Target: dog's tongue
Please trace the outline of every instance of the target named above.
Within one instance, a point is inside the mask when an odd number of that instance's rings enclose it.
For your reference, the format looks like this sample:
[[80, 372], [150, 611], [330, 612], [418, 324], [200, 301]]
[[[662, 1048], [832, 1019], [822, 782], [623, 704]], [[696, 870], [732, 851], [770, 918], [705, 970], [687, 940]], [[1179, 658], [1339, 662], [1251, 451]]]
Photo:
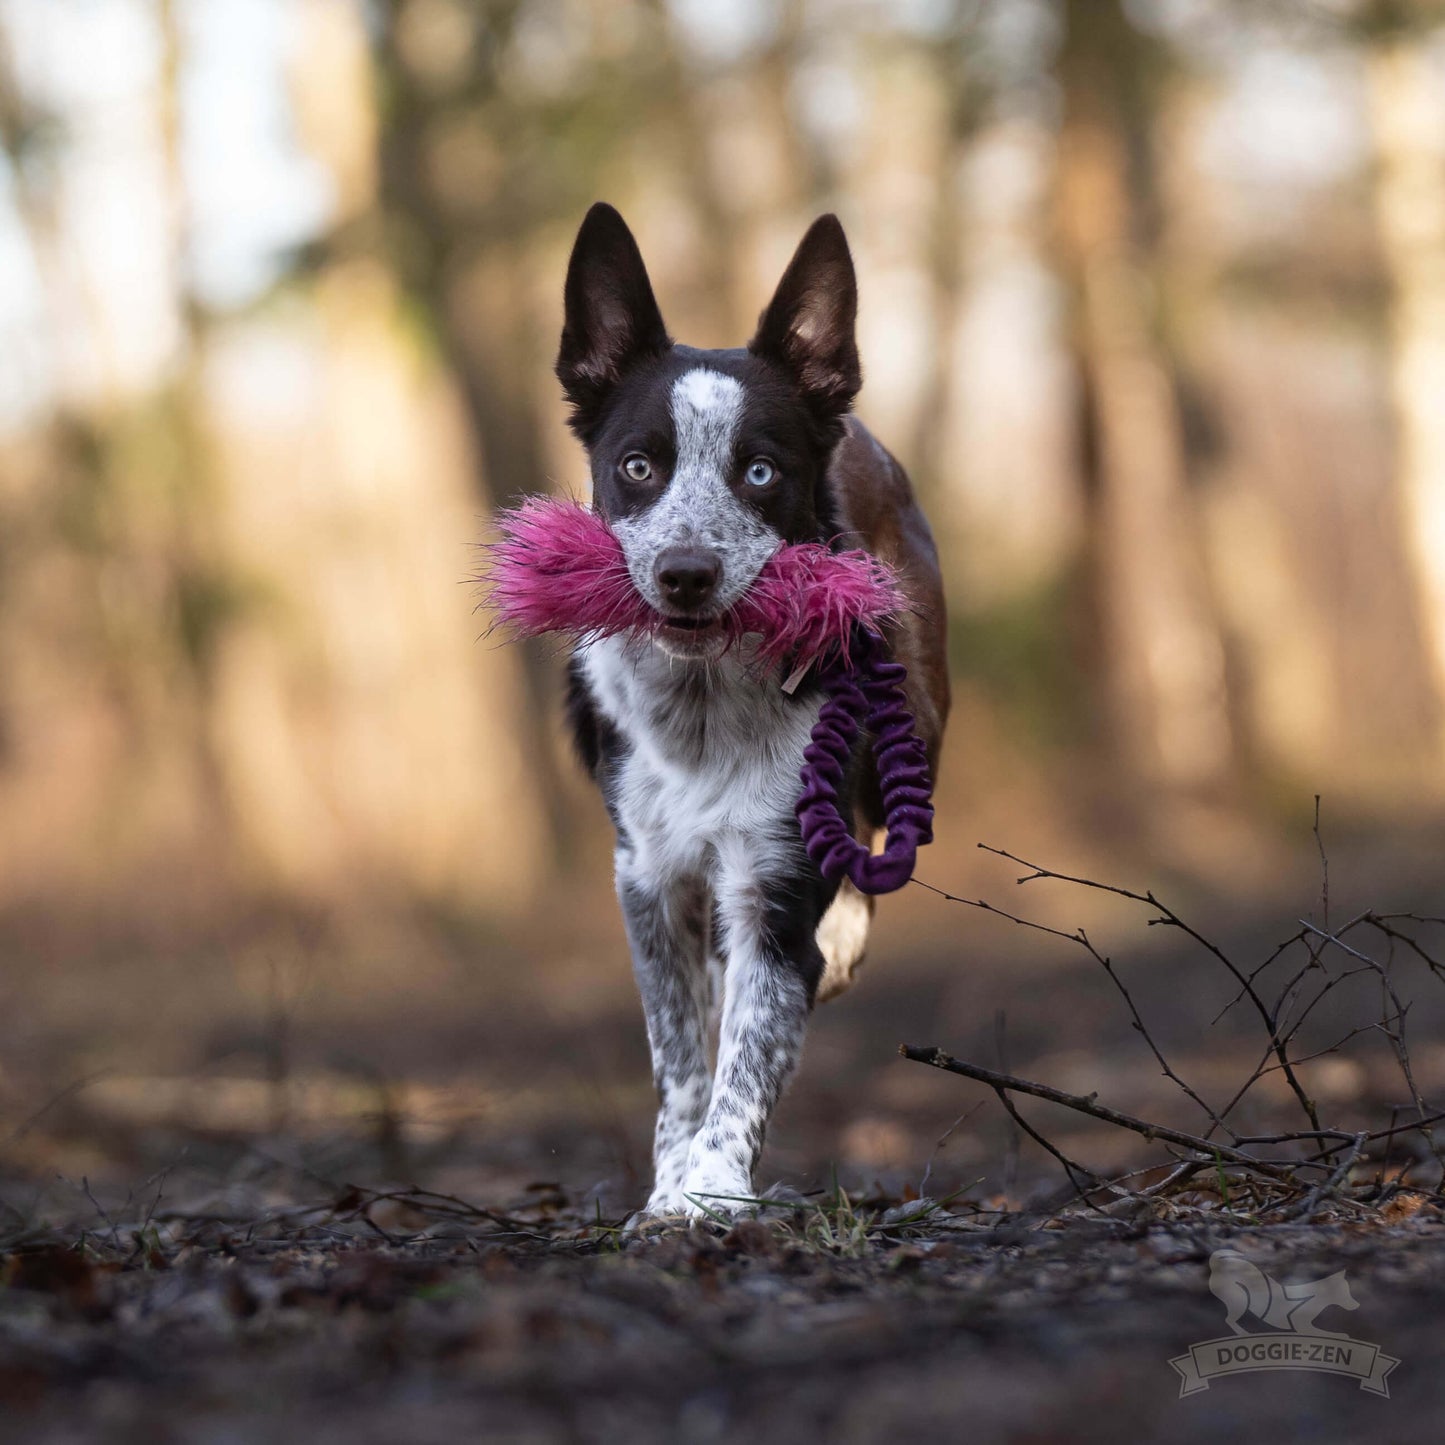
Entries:
[[[484, 545], [482, 577], [485, 602], [518, 637], [555, 632], [578, 639], [628, 633], [651, 635], [665, 622], [635, 589], [618, 539], [599, 515], [577, 504], [536, 496], [497, 518], [498, 540]], [[861, 550], [834, 553], [820, 543], [783, 545], [767, 562], [746, 594], [722, 619], [731, 639], [756, 634], [760, 658], [769, 663], [787, 658], [816, 659], [837, 649], [845, 653], [855, 625], [872, 629], [902, 611], [907, 603], [893, 571], [878, 559]]]

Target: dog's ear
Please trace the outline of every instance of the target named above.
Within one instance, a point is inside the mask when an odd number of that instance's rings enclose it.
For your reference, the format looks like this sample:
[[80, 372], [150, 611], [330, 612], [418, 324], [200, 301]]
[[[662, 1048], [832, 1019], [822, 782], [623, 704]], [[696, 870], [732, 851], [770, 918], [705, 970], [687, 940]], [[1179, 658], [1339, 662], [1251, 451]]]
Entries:
[[855, 336], [857, 293], [855, 272], [843, 228], [834, 214], [826, 214], [814, 222], [800, 243], [759, 323], [748, 349], [754, 354], [780, 363], [791, 372], [812, 407], [826, 421], [836, 421], [850, 406], [863, 381]]
[[601, 201], [592, 206], [583, 221], [572, 250], [564, 291], [565, 318], [555, 371], [573, 408], [572, 429], [585, 438], [605, 399], [630, 363], [671, 346], [638, 246], [618, 211]]

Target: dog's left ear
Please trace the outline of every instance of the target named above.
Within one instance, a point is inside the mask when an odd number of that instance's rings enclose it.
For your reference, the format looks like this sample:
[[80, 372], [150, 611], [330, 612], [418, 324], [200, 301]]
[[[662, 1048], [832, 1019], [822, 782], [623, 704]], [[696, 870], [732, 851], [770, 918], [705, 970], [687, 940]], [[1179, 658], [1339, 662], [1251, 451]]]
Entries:
[[824, 421], [835, 421], [848, 410], [863, 381], [855, 336], [857, 293], [855, 273], [845, 234], [836, 216], [828, 213], [814, 222], [799, 245], [760, 321], [748, 348], [753, 354], [779, 362], [792, 374], [812, 407]]

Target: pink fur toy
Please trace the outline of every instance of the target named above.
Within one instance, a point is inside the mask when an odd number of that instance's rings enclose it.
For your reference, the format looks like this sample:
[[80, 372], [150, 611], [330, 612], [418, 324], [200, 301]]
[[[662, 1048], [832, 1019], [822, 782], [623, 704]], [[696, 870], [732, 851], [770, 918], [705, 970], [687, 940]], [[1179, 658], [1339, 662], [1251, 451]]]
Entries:
[[[557, 632], [579, 640], [628, 632], [643, 636], [655, 633], [665, 619], [636, 591], [620, 543], [604, 519], [586, 507], [540, 496], [498, 516], [499, 540], [485, 546], [484, 600], [518, 637]], [[769, 558], [749, 590], [722, 618], [730, 643], [755, 634], [759, 659], [766, 663], [819, 658], [836, 648], [846, 658], [854, 624], [872, 629], [908, 605], [892, 570], [864, 550], [835, 553], [820, 543], [785, 544]]]

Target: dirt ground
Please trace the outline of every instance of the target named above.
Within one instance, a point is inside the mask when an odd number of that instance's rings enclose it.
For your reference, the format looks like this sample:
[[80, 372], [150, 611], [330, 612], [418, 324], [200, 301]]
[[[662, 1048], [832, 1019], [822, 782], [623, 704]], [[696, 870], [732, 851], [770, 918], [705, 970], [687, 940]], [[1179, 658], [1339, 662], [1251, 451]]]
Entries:
[[[1199, 1116], [1161, 1071], [1106, 972], [1072, 945], [914, 890], [884, 905], [872, 958], [857, 989], [816, 1016], [802, 1072], [779, 1114], [758, 1182], [793, 1191], [766, 1219], [633, 1236], [621, 1227], [645, 1194], [651, 1101], [642, 1031], [617, 923], [601, 880], [542, 923], [511, 931], [447, 916], [247, 919], [245, 927], [120, 937], [49, 913], [6, 920], [0, 949], [0, 1439], [21, 1441], [308, 1442], [795, 1440], [807, 1432], [851, 1443], [932, 1434], [969, 1441], [1344, 1440], [1438, 1435], [1445, 1287], [1438, 1171], [1407, 1138], [1364, 1151], [1338, 1197], [1295, 1220], [1200, 1179], [1192, 1192], [1148, 1205], [1071, 1203], [1060, 1169], [977, 1084], [899, 1058], [898, 1044], [930, 1045], [1182, 1128]], [[1258, 1033], [1210, 956], [1121, 900], [1037, 882], [1017, 889], [1018, 866], [960, 855], [934, 863], [932, 880], [1100, 942], [1170, 1062], [1207, 1098], [1224, 1099], [1257, 1062]], [[1229, 1247], [1284, 1284], [1344, 1272], [1357, 1309], [1329, 1308], [1318, 1323], [1399, 1359], [1384, 1398], [1339, 1375], [1283, 1370], [1223, 1378], [1183, 1400], [1171, 1358], [1226, 1333], [1224, 1305], [1209, 1289], [1211, 1253]], [[1156, 886], [1246, 962], [1321, 908], [1317, 861], [1300, 846], [1250, 858], [1220, 885], [1139, 857], [1117, 865]], [[1407, 1102], [1386, 1038], [1372, 1030], [1300, 1068], [1311, 1094], [1350, 1130], [1386, 1124]], [[1331, 850], [1333, 918], [1368, 907], [1441, 912], [1430, 838], [1387, 858], [1365, 836]], [[1158, 1145], [1045, 1103], [1026, 1103], [1025, 1118], [1070, 1156], [1105, 1174], [1161, 1161]], [[1445, 1096], [1445, 989], [1419, 959], [1400, 958], [1393, 978], [1410, 995], [1409, 1040], [1419, 1087]], [[1371, 977], [1332, 993], [1319, 1018], [1320, 1048], [1379, 1003]], [[1266, 1078], [1236, 1121], [1262, 1131], [1291, 1121], [1289, 1091]], [[1381, 1180], [1420, 1184], [1378, 1208]]]
[[[1437, 1219], [1364, 1229], [1109, 1225], [1080, 1219], [1048, 1230], [1021, 1220], [962, 1220], [927, 1229], [881, 1232], [831, 1248], [762, 1222], [642, 1241], [579, 1237], [574, 1228], [464, 1229], [402, 1246], [337, 1232], [296, 1242], [256, 1232], [186, 1247], [163, 1268], [137, 1265], [112, 1274], [78, 1264], [75, 1252], [23, 1255], [3, 1299], [0, 1392], [6, 1438], [30, 1441], [290, 1441], [339, 1442], [793, 1440], [818, 1436], [856, 1443], [927, 1435], [978, 1441], [1220, 1440], [1435, 1438], [1445, 1349], [1445, 1262]], [[1284, 1372], [1227, 1378], [1184, 1400], [1169, 1359], [1224, 1334], [1222, 1309], [1206, 1288], [1209, 1252], [1225, 1244], [1285, 1276], [1316, 1277], [1344, 1267], [1360, 1308], [1328, 1322], [1400, 1359], [1386, 1399], [1363, 1392], [1352, 1378]]]

